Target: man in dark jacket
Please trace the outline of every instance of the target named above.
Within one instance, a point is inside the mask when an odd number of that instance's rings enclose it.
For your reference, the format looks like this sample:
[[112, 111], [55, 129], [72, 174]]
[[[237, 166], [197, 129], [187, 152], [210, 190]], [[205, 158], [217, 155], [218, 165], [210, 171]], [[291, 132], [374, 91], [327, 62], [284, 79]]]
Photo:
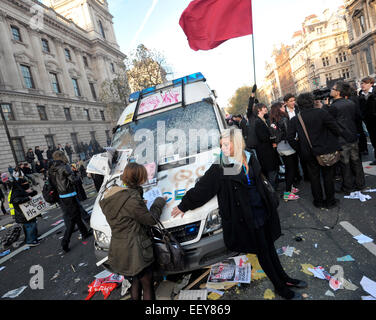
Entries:
[[46, 155], [47, 155], [47, 159], [50, 161], [51, 161], [53, 160], [52, 155], [54, 151], [51, 146], [48, 146], [48, 149]]
[[238, 115], [234, 115], [232, 118], [233, 121], [238, 128], [242, 130], [242, 134], [244, 139], [246, 140], [247, 138], [247, 120], [240, 114]]
[[25, 234], [25, 241], [28, 246], [35, 246], [39, 245], [38, 236], [37, 224], [36, 217], [28, 221], [19, 206], [19, 205], [30, 201], [33, 196], [37, 195], [37, 191], [32, 190], [26, 180], [22, 178], [14, 178], [16, 179], [12, 182], [11, 197], [9, 202], [14, 206], [15, 214], [15, 222], [23, 225], [23, 229]]
[[258, 143], [257, 136], [255, 130], [255, 124], [257, 117], [257, 116], [254, 111], [254, 105], [259, 103], [259, 101], [255, 98], [257, 87], [256, 83], [252, 89], [251, 95], [250, 95], [248, 104], [247, 113], [247, 119], [248, 119], [246, 127], [246, 141], [245, 139], [246, 146], [246, 150], [253, 153], [256, 157], [257, 159], [257, 155], [256, 148]]
[[329, 108], [329, 112], [335, 119], [340, 130], [339, 142], [341, 147], [341, 152], [340, 165], [342, 176], [342, 189], [345, 193], [349, 193], [355, 190], [361, 190], [365, 188], [365, 179], [362, 164], [359, 155], [358, 143], [359, 129], [359, 123], [361, 119], [360, 111], [353, 101], [344, 98], [348, 96], [350, 91], [350, 85], [342, 81], [337, 81], [334, 85], [331, 91], [331, 95], [334, 100]]
[[73, 151], [71, 146], [67, 143], [66, 143], [65, 147], [65, 151], [67, 154], [69, 158], [69, 163], [72, 163], [72, 157]]
[[35, 148], [35, 154], [37, 157], [40, 163], [43, 164], [44, 160], [43, 156], [44, 150], [40, 150], [40, 148], [41, 147], [37, 146]]
[[26, 160], [31, 166], [33, 172], [35, 172], [35, 164], [34, 159], [35, 161], [35, 155], [32, 149], [33, 148], [29, 148], [26, 154]]
[[[287, 139], [290, 145], [296, 150], [300, 150], [302, 158], [306, 163], [311, 185], [311, 190], [314, 200], [313, 205], [320, 208], [322, 207], [331, 208], [336, 206], [337, 202], [334, 197], [335, 193], [334, 182], [334, 170], [333, 166], [323, 167], [319, 165], [316, 156], [331, 153], [339, 150], [340, 148], [338, 141], [339, 129], [334, 118], [329, 113], [322, 109], [318, 108], [314, 108], [314, 99], [312, 94], [308, 93], [304, 93], [299, 96], [297, 101], [301, 109], [300, 113], [303, 120], [313, 148], [311, 148], [297, 116], [293, 117], [290, 121], [288, 127]], [[323, 199], [323, 191], [321, 185], [320, 173], [323, 176], [326, 199]]]
[[369, 165], [376, 165], [376, 88], [374, 85], [375, 81], [372, 77], [367, 77], [361, 80], [361, 90], [359, 93], [359, 99], [360, 107], [363, 119], [368, 131], [370, 140], [374, 149], [374, 160]]
[[52, 165], [49, 169], [49, 178], [52, 185], [56, 188], [58, 192], [63, 213], [63, 217], [66, 228], [61, 244], [64, 252], [70, 251], [69, 246], [70, 239], [76, 223], [81, 234], [83, 240], [91, 235], [81, 218], [80, 205], [77, 198], [77, 193], [75, 190], [75, 180], [71, 169], [68, 164], [68, 160], [63, 151], [54, 151], [53, 158], [54, 161]]

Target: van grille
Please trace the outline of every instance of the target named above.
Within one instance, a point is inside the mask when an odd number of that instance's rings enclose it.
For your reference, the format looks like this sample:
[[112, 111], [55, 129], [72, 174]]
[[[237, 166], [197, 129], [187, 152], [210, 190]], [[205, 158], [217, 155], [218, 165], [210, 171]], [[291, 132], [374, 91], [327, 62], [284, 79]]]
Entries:
[[181, 243], [193, 240], [194, 239], [198, 236], [198, 234], [200, 227], [201, 221], [197, 221], [199, 222], [196, 222], [180, 226], [167, 229], [170, 233], [171, 232], [178, 242]]

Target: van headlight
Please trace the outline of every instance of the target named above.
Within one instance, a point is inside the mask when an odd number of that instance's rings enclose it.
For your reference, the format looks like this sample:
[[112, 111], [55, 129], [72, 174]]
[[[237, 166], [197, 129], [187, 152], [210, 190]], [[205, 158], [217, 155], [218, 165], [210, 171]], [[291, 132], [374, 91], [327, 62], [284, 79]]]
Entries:
[[209, 213], [207, 217], [205, 226], [203, 232], [203, 234], [209, 233], [217, 230], [221, 228], [222, 228], [221, 218], [219, 213], [219, 209], [215, 209]]
[[94, 235], [96, 242], [96, 243], [100, 248], [105, 249], [109, 249], [111, 238], [109, 237], [103, 232], [96, 230], [94, 230]]

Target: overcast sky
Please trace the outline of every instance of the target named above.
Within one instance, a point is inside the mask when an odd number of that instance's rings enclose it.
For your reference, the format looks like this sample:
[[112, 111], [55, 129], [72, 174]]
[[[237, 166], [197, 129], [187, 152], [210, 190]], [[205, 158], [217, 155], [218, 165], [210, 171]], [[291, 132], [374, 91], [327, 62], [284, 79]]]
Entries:
[[[151, 49], [157, 50], [163, 54], [174, 73], [172, 77], [176, 78], [200, 71], [206, 78], [209, 86], [217, 91], [220, 107], [226, 107], [229, 100], [238, 88], [245, 85], [252, 86], [254, 82], [253, 75], [252, 44], [252, 35], [229, 40], [214, 49], [207, 51], [193, 51], [189, 46], [185, 35], [179, 25], [179, 20], [182, 13], [189, 4], [191, 0], [108, 0], [111, 13], [114, 17], [114, 25], [116, 37], [122, 51], [127, 54], [141, 43]], [[343, 0], [252, 0], [255, 49], [256, 71], [256, 81], [259, 86], [264, 76], [265, 61], [270, 57], [274, 44], [289, 43], [294, 32], [301, 29], [301, 25], [305, 17], [312, 14], [319, 14], [327, 8], [337, 7], [343, 4]]]

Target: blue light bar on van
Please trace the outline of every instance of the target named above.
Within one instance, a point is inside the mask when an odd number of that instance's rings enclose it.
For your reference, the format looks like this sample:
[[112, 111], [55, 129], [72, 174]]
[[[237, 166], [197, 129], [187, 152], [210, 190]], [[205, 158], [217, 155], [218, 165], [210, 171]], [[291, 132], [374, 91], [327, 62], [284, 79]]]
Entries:
[[[202, 80], [205, 81], [207, 80], [204, 77], [201, 72], [199, 72], [173, 80], [172, 81], [172, 85], [180, 85], [183, 80], [184, 84], [191, 83]], [[129, 98], [129, 102], [133, 102], [138, 100], [141, 92], [144, 95], [154, 92], [158, 89], [154, 86], [141, 90], [143, 91], [138, 91], [131, 94]], [[158, 88], [161, 89], [163, 88]]]

